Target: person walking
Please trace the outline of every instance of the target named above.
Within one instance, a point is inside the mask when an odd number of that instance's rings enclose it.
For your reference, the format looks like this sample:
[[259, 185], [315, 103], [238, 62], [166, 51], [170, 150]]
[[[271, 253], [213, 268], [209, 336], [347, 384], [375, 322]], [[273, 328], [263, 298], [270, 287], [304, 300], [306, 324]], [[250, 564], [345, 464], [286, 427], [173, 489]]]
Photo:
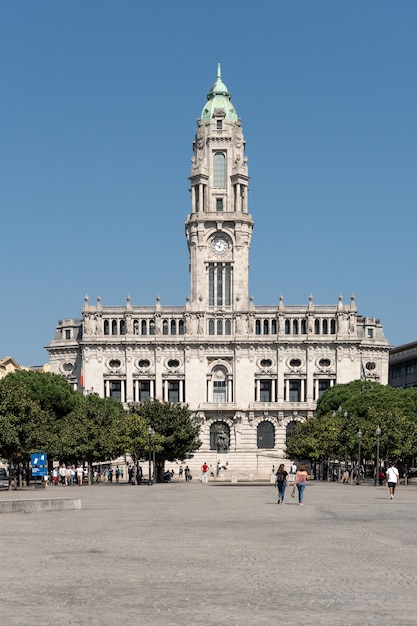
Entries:
[[288, 473], [286, 472], [284, 464], [280, 464], [275, 476], [276, 476], [275, 484], [276, 484], [278, 491], [278, 504], [284, 503], [285, 490], [287, 485], [287, 479]]
[[297, 470], [297, 466], [294, 461], [293, 461], [290, 467], [289, 480], [290, 483], [294, 483], [295, 477]]
[[395, 488], [399, 483], [399, 473], [395, 463], [391, 463], [386, 473], [386, 477], [390, 495], [390, 499], [394, 499]]
[[209, 467], [205, 461], [201, 468], [201, 482], [204, 483], [208, 483], [208, 477]]
[[80, 462], [77, 466], [76, 471], [77, 481], [79, 486], [82, 486], [83, 482], [84, 475], [84, 471], [83, 467]]
[[301, 463], [299, 470], [297, 470], [295, 477], [295, 484], [297, 488], [298, 492], [299, 505], [303, 505], [304, 492], [308, 478], [308, 474], [306, 470], [306, 465]]

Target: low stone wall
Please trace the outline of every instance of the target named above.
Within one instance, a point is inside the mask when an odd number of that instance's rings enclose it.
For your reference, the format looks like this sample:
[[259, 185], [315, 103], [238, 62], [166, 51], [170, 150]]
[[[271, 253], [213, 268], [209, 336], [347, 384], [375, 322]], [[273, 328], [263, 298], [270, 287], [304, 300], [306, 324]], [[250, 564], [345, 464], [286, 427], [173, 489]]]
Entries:
[[0, 501], [0, 513], [27, 512], [56, 511], [67, 510], [81, 510], [81, 499], [75, 498], [71, 498], [69, 499], [50, 499], [28, 500], [20, 500]]

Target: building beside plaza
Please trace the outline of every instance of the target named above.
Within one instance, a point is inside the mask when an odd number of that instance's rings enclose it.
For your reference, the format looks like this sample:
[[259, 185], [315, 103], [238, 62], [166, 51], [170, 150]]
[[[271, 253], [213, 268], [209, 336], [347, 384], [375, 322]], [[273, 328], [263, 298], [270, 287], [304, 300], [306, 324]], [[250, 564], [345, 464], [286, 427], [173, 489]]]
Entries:
[[316, 305], [311, 295], [304, 305], [287, 305], [282, 297], [273, 305], [256, 305], [248, 292], [249, 254], [254, 224], [248, 202], [249, 171], [241, 122], [231, 101], [231, 96], [222, 80], [219, 67], [216, 81], [210, 91], [197, 124], [191, 169], [191, 205], [185, 228], [190, 261], [191, 290], [183, 306], [163, 306], [158, 298], [152, 306], [134, 305], [128, 295], [125, 305], [107, 306], [99, 296], [93, 304], [86, 295], [81, 319], [63, 319], [59, 321], [54, 338], [48, 347], [51, 371], [63, 375], [81, 392], [116, 398], [123, 403], [142, 402], [150, 398], [187, 404], [201, 427], [202, 447], [188, 465], [197, 468], [205, 461], [214, 466], [218, 462], [242, 473], [265, 473], [285, 458], [286, 437], [298, 421], [313, 417], [318, 398], [328, 387], [361, 378], [388, 383], [388, 347], [379, 318], [359, 315], [354, 296], [344, 303], [341, 295], [335, 305]]
[[417, 387], [417, 341], [392, 348], [389, 353], [389, 385], [393, 387], [399, 387], [403, 388], [412, 387]]

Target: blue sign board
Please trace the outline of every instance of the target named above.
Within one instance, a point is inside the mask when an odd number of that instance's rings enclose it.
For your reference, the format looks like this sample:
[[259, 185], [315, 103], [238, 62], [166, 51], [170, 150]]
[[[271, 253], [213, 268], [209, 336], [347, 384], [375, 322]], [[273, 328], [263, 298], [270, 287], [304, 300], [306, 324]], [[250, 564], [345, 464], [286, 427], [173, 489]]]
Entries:
[[32, 467], [32, 475], [33, 477], [42, 476], [47, 476], [48, 474], [48, 472], [47, 467]]
[[46, 467], [47, 465], [47, 455], [44, 453], [39, 453], [35, 454], [31, 454], [31, 463], [32, 467]]
[[31, 454], [32, 475], [33, 477], [42, 476], [47, 476], [48, 472], [47, 467], [47, 455], [44, 453], [39, 453], [35, 454]]

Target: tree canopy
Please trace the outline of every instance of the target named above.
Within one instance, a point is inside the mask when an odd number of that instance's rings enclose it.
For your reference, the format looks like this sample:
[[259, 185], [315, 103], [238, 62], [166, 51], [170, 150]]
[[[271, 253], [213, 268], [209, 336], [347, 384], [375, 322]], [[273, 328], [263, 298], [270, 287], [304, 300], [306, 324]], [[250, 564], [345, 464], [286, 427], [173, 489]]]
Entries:
[[[27, 461], [32, 452], [45, 452], [50, 458], [71, 463], [86, 461], [90, 464], [113, 459], [128, 452], [135, 461], [146, 456], [150, 449], [155, 453], [157, 466], [162, 470], [166, 461], [183, 460], [190, 457], [200, 446], [200, 427], [193, 422], [188, 408], [177, 404], [152, 400], [142, 404], [132, 404], [126, 413], [122, 404], [110, 398], [104, 399], [95, 394], [84, 396], [79, 393], [61, 376], [33, 371], [20, 371], [8, 375], [0, 381], [0, 456], [14, 462]], [[149, 426], [152, 430], [151, 440], [148, 431]]]
[[59, 457], [69, 462], [86, 461], [90, 464], [116, 458], [125, 452], [121, 433], [123, 429], [123, 422], [125, 413], [122, 404], [111, 398], [102, 398], [95, 394], [85, 396], [79, 395], [78, 406], [71, 412], [63, 422], [60, 434], [60, 446]]
[[342, 385], [336, 385], [325, 392], [319, 400], [315, 417], [297, 426], [295, 433], [287, 439], [287, 454], [296, 458], [307, 458], [312, 460], [357, 458], [360, 437], [362, 457], [370, 459], [375, 458], [378, 435], [377, 428], [381, 431], [379, 436], [380, 456], [386, 459], [401, 459], [414, 456], [417, 452], [417, 388], [401, 389], [363, 381], [355, 381]]
[[56, 450], [58, 427], [68, 412], [76, 406], [79, 400], [79, 396], [67, 381], [60, 376], [53, 374], [22, 370], [9, 374], [0, 381], [0, 456], [9, 460], [14, 463], [26, 460], [30, 453], [41, 451], [53, 456]]
[[[148, 427], [152, 428], [155, 433], [152, 437], [150, 442], [156, 458], [156, 463], [161, 473], [167, 460], [171, 462], [188, 458], [201, 446], [199, 425], [194, 424], [191, 418], [191, 414], [188, 408], [177, 404], [155, 400], [149, 400], [144, 403], [133, 403], [129, 405], [129, 415], [127, 419], [131, 426], [131, 443], [129, 453], [135, 450], [149, 451], [149, 442]], [[132, 420], [133, 416], [139, 416], [143, 419], [144, 423]]]

